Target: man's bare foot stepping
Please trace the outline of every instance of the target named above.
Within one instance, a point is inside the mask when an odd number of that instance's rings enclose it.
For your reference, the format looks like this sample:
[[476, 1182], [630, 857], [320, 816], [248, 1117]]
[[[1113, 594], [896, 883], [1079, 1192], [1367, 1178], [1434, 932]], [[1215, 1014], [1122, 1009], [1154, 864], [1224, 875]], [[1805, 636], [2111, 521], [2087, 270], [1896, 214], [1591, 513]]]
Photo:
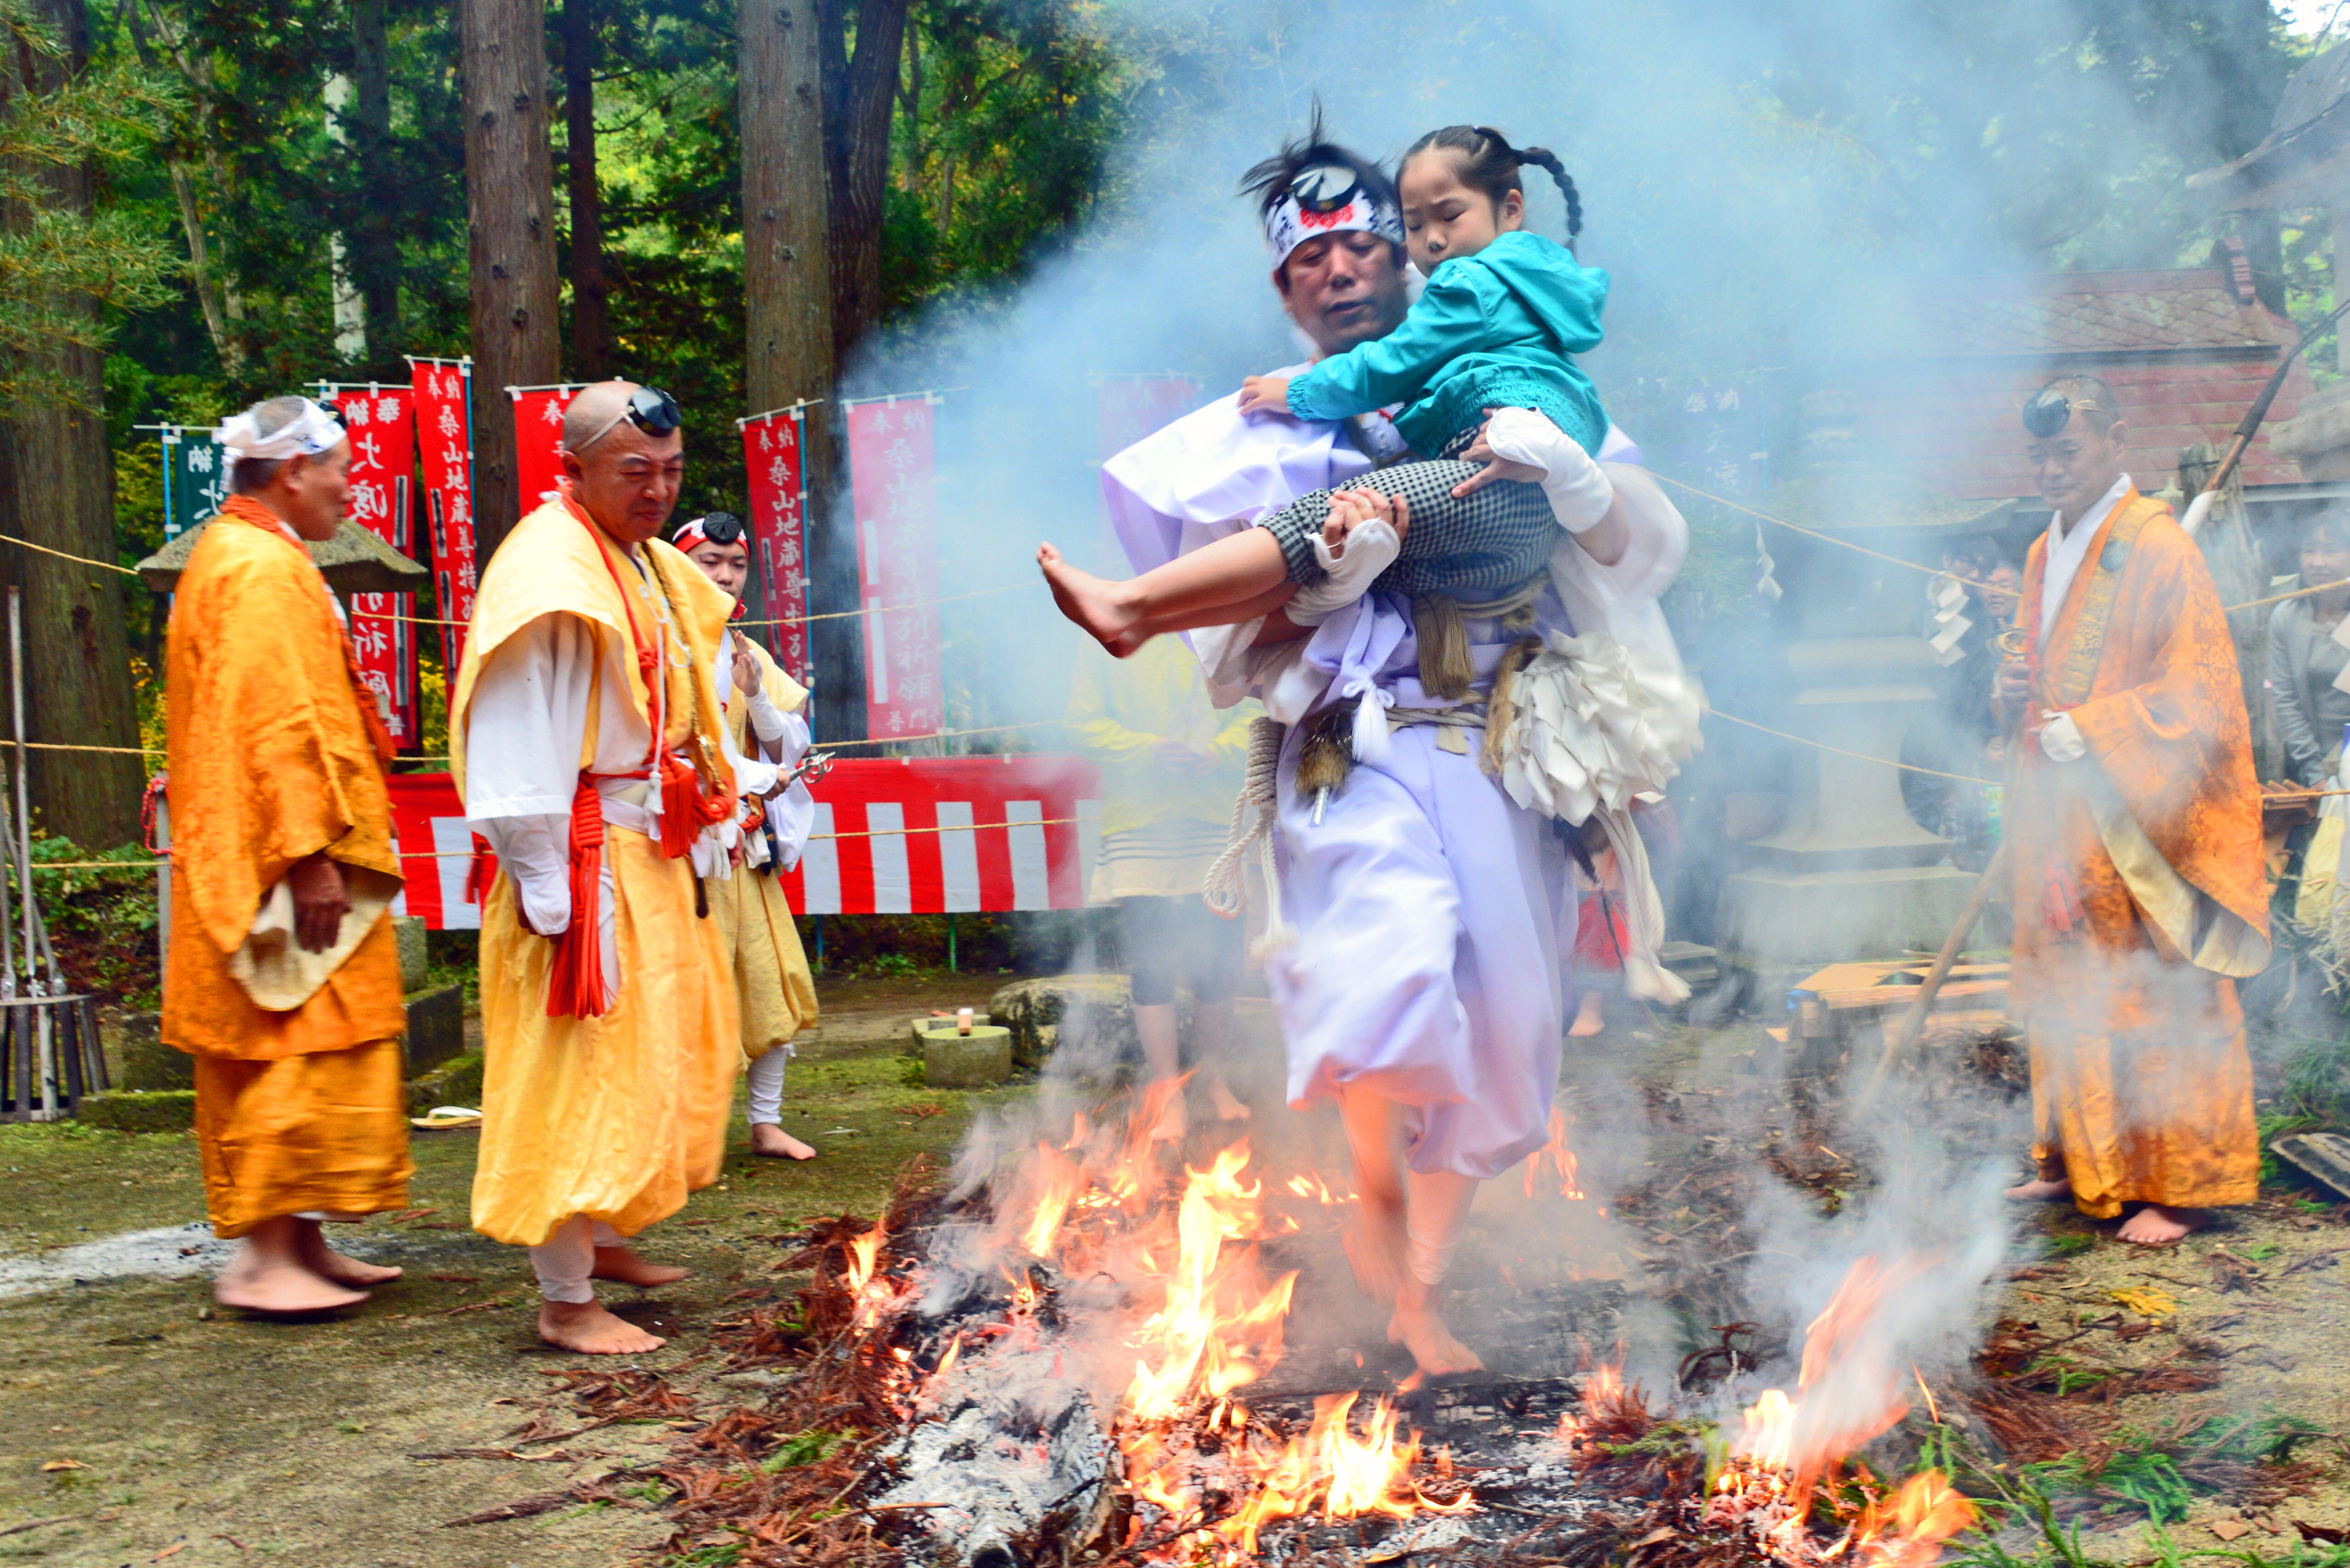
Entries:
[[627, 1246], [596, 1246], [590, 1278], [626, 1283], [647, 1289], [666, 1285], [691, 1277], [691, 1270], [683, 1267], [655, 1264], [642, 1258]]
[[542, 1302], [536, 1330], [543, 1341], [560, 1348], [583, 1355], [626, 1355], [648, 1353], [664, 1346], [666, 1340], [648, 1333], [609, 1313], [598, 1302], [581, 1303]]
[[2174, 1244], [2189, 1234], [2211, 1223], [2209, 1210], [2147, 1203], [2124, 1222], [2117, 1234], [2121, 1241], [2141, 1246], [2167, 1246]]
[[816, 1158], [816, 1150], [773, 1124], [754, 1124], [751, 1128], [751, 1148], [754, 1156], [786, 1158], [801, 1162]]
[[332, 1282], [351, 1289], [362, 1290], [397, 1281], [404, 1272], [400, 1267], [372, 1264], [343, 1254], [330, 1247], [314, 1225], [299, 1244], [300, 1261], [310, 1272]]
[[1430, 1377], [1482, 1370], [1484, 1365], [1479, 1357], [1454, 1337], [1440, 1315], [1430, 1307], [1409, 1309], [1399, 1305], [1388, 1327], [1388, 1339], [1409, 1349], [1420, 1371]]
[[288, 1258], [271, 1258], [248, 1246], [240, 1250], [215, 1281], [213, 1293], [219, 1304], [244, 1311], [276, 1314], [299, 1314], [327, 1312], [356, 1305], [369, 1299], [366, 1291], [348, 1288], [311, 1272]]

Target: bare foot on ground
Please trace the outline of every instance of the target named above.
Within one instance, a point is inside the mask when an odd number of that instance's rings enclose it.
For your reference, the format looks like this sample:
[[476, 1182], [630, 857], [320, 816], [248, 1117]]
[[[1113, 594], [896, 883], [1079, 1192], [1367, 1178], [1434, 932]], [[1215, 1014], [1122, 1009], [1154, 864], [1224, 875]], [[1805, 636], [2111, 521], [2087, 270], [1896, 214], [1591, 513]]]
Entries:
[[667, 1342], [616, 1316], [594, 1301], [581, 1303], [542, 1302], [536, 1330], [544, 1341], [565, 1350], [591, 1355], [626, 1355], [645, 1353], [660, 1348]]
[[1249, 1119], [1253, 1116], [1250, 1107], [1234, 1096], [1220, 1075], [1211, 1075], [1207, 1080], [1206, 1087], [1211, 1106], [1218, 1118], [1226, 1121]]
[[1484, 1363], [1454, 1337], [1440, 1315], [1430, 1307], [1407, 1309], [1399, 1305], [1388, 1327], [1388, 1341], [1406, 1346], [1421, 1372], [1431, 1376], [1482, 1370]]
[[398, 1280], [403, 1273], [400, 1267], [371, 1264], [338, 1252], [329, 1246], [316, 1225], [311, 1225], [299, 1243], [299, 1260], [308, 1271], [332, 1282], [351, 1289], [364, 1289]]
[[2123, 1241], [2144, 1246], [2168, 1246], [2211, 1222], [2208, 1210], [2147, 1203], [2123, 1223], [2117, 1234]]
[[2070, 1199], [2073, 1194], [2067, 1179], [2050, 1180], [2036, 1179], [2005, 1189], [2003, 1197], [2014, 1201], [2057, 1201]]
[[[625, 1246], [597, 1246], [590, 1278], [626, 1283], [641, 1288], [652, 1288], [675, 1282], [691, 1276], [691, 1271], [682, 1267], [653, 1264]], [[568, 1303], [547, 1303], [551, 1306]]]
[[778, 1126], [772, 1124], [753, 1124], [751, 1130], [751, 1147], [754, 1155], [798, 1160], [813, 1159], [816, 1156], [816, 1149], [785, 1132]]
[[1606, 1027], [1603, 1000], [1596, 991], [1586, 990], [1582, 995], [1577, 1012], [1567, 1032], [1570, 1038], [1588, 1038], [1603, 1033]]
[[215, 1281], [213, 1297], [223, 1305], [247, 1311], [276, 1314], [303, 1314], [325, 1312], [355, 1305], [369, 1299], [365, 1291], [346, 1288], [299, 1265], [290, 1258], [265, 1256], [249, 1245], [241, 1248]]
[[1036, 560], [1064, 616], [1087, 632], [1116, 657], [1124, 658], [1134, 652], [1146, 639], [1138, 634], [1141, 615], [1130, 606], [1121, 604], [1117, 585], [1072, 566], [1050, 543], [1040, 545]]

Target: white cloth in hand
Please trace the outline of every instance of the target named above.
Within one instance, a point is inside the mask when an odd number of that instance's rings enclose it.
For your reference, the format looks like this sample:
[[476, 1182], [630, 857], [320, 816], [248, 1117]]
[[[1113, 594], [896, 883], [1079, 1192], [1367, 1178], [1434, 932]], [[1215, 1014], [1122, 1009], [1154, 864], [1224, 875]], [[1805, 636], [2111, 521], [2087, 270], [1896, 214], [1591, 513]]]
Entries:
[[1318, 535], [1313, 541], [1314, 552], [1326, 575], [1320, 581], [1299, 589], [1284, 607], [1287, 618], [1297, 626], [1317, 626], [1346, 606], [1358, 599], [1374, 580], [1399, 554], [1401, 541], [1391, 523], [1375, 516], [1356, 525], [1336, 551]]
[[1561, 526], [1573, 534], [1584, 533], [1605, 518], [1616, 500], [1613, 484], [1596, 461], [1546, 417], [1533, 410], [1507, 408], [1495, 410], [1485, 431], [1485, 442], [1498, 457], [1544, 470], [1541, 484]]
[[2052, 762], [2067, 763], [2082, 759], [2086, 753], [2085, 742], [2070, 714], [2059, 713], [2050, 717], [2041, 732], [2041, 743], [2044, 755]]

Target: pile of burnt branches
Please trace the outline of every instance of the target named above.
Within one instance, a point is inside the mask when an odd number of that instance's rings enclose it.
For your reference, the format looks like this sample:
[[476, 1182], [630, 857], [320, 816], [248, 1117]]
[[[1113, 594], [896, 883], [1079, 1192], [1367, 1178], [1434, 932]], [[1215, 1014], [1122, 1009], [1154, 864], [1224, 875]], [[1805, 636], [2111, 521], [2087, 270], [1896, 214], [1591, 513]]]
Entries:
[[[806, 1282], [783, 1295], [763, 1289], [733, 1298], [740, 1314], [713, 1325], [712, 1339], [725, 1374], [764, 1373], [771, 1376], [762, 1401], [724, 1409], [678, 1433], [667, 1459], [643, 1471], [670, 1492], [665, 1510], [675, 1528], [670, 1550], [681, 1554], [704, 1547], [734, 1546], [737, 1568], [884, 1568], [905, 1559], [887, 1532], [888, 1512], [857, 1501], [876, 1475], [873, 1451], [895, 1433], [900, 1417], [888, 1389], [899, 1366], [886, 1332], [860, 1325], [851, 1282], [858, 1241], [870, 1238], [875, 1223], [853, 1215], [816, 1222], [785, 1241], [793, 1248], [776, 1265], [780, 1272], [806, 1272]], [[934, 1200], [935, 1167], [919, 1159], [900, 1177], [871, 1267], [873, 1280], [899, 1283], [915, 1262], [910, 1246], [917, 1221]]]

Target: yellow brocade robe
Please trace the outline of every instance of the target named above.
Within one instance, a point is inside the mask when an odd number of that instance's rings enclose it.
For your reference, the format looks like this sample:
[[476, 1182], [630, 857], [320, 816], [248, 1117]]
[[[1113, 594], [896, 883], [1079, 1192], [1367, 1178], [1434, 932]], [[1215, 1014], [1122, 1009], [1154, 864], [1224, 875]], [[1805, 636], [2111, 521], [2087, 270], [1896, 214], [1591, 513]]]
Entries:
[[[811, 972], [780, 878], [766, 867], [737, 867], [733, 877], [708, 884], [709, 907], [733, 958], [744, 1055], [754, 1061], [816, 1023], [819, 1010]], [[764, 648], [736, 634], [760, 668], [763, 687], [777, 709], [789, 713], [803, 706], [808, 693], [775, 665]], [[738, 700], [728, 704], [728, 723], [738, 755], [754, 757], [757, 742], [750, 728], [748, 702]]]
[[[482, 909], [481, 987], [485, 1048], [483, 1135], [473, 1193], [473, 1227], [503, 1243], [536, 1246], [570, 1216], [586, 1215], [629, 1235], [681, 1208], [689, 1193], [717, 1179], [740, 1055], [737, 1007], [719, 923], [697, 917], [691, 860], [664, 857], [657, 840], [607, 822], [604, 855], [612, 887], [619, 993], [602, 1017], [548, 1017], [546, 1007], [554, 944], [521, 927], [513, 879], [501, 872]], [[494, 555], [479, 587], [464, 663], [451, 707], [452, 768], [463, 792], [468, 715], [478, 676], [504, 642], [542, 616], [574, 616], [591, 628], [599, 645], [598, 680], [617, 669], [627, 680], [632, 712], [644, 713], [648, 692], [636, 661], [628, 609], [646, 639], [661, 638], [660, 598], [609, 543], [618, 585], [588, 531], [564, 506], [551, 502], [525, 517]], [[657, 541], [639, 545], [639, 556], [655, 575], [687, 645], [687, 658], [664, 658], [666, 747], [680, 747], [697, 727], [718, 759], [713, 659], [733, 603], [680, 553]], [[591, 720], [586, 752], [594, 756], [597, 726]]]
[[400, 1036], [405, 1029], [400, 975], [390, 920], [384, 917], [311, 998], [288, 1012], [261, 1009], [231, 975], [229, 966], [268, 893], [297, 861], [322, 851], [353, 872], [399, 876], [387, 787], [369, 736], [325, 584], [312, 560], [254, 503], [238, 498], [205, 528], [179, 582], [169, 627], [167, 750], [173, 835], [172, 932], [163, 985], [162, 1038], [196, 1057], [197, 1126], [210, 1214], [219, 1236], [239, 1237], [265, 1220], [307, 1210], [355, 1213], [405, 1208], [410, 1173]]
[[2006, 814], [2016, 884], [2012, 1004], [2028, 1032], [2041, 1174], [2069, 1181], [2080, 1210], [2107, 1219], [2135, 1200], [2192, 1208], [2250, 1202], [2256, 1195], [2259, 1158], [2251, 1070], [2233, 980], [2260, 972], [2267, 959], [2267, 899], [2259, 800], [2232, 643], [2204, 559], [2161, 504], [2131, 492], [2113, 508], [2069, 587], [2043, 648], [2039, 638], [2047, 542], [2033, 545], [2019, 608], [2033, 673], [2033, 711], [2069, 711], [2088, 750], [2074, 763], [2050, 762], [2034, 734], [2019, 740]]

